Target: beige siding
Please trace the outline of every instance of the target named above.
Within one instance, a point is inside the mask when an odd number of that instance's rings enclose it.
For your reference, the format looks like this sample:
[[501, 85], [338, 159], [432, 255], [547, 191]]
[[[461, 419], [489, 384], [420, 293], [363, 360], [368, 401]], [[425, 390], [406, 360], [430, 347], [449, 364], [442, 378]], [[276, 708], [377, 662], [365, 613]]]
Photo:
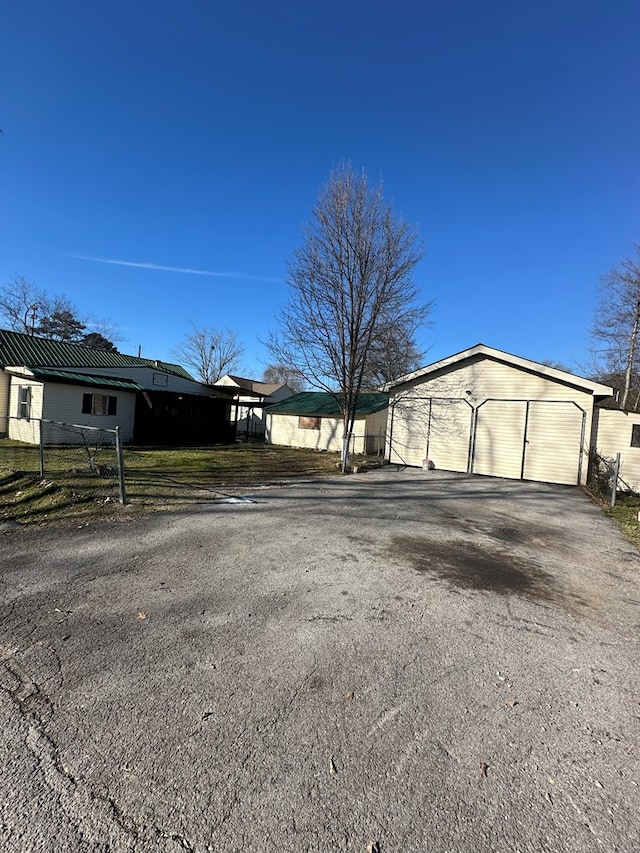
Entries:
[[640, 491], [640, 447], [631, 447], [632, 430], [634, 425], [640, 425], [640, 413], [627, 413], [615, 410], [597, 409], [596, 414], [596, 425], [593, 445], [600, 455], [609, 459], [615, 459], [617, 453], [621, 453], [620, 476], [626, 486], [635, 491]]
[[484, 356], [477, 356], [465, 363], [451, 367], [423, 380], [419, 378], [393, 391], [409, 397], [412, 395], [442, 397], [463, 399], [468, 398], [475, 404], [487, 399], [500, 399], [523, 400], [529, 399], [548, 400], [573, 400], [580, 396], [591, 400], [591, 394], [569, 385]]
[[[39, 420], [42, 416], [43, 394], [43, 387], [42, 383], [26, 378], [13, 376], [11, 380], [9, 410], [9, 417], [8, 438], [35, 444], [40, 442]], [[31, 397], [30, 416], [27, 420], [18, 418], [19, 398], [19, 389], [26, 386], [31, 388]]]
[[471, 433], [472, 409], [464, 400], [442, 400], [436, 399], [431, 402], [427, 453], [428, 457], [434, 464], [437, 469], [463, 472], [467, 471]]
[[[529, 455], [525, 457], [525, 478], [554, 482], [576, 483], [580, 470], [580, 482], [586, 482], [588, 462], [588, 447], [581, 437], [590, 435], [593, 403], [593, 394], [575, 385], [484, 355], [475, 355], [466, 361], [455, 363], [424, 377], [418, 377], [392, 390], [392, 404], [389, 411], [389, 459], [393, 462], [420, 466], [427, 453], [438, 469], [467, 472], [472, 420], [465, 410], [475, 409], [477, 414], [470, 471], [520, 479], [523, 472], [524, 427], [527, 401], [535, 401], [536, 406], [530, 406], [531, 421], [527, 438]], [[538, 403], [550, 404], [540, 409]]]
[[519, 479], [521, 474], [525, 425], [526, 404], [520, 401], [488, 400], [477, 411], [472, 473]]
[[583, 422], [586, 418], [585, 413], [572, 403], [566, 402], [557, 403], [531, 401], [528, 409], [524, 469], [524, 479], [563, 484], [575, 484], [579, 483], [581, 460], [581, 449], [583, 438]]
[[390, 461], [399, 464], [421, 466], [426, 458], [430, 459], [437, 469], [467, 472], [471, 430], [472, 408], [465, 400], [455, 399], [430, 398], [413, 393], [410, 397], [400, 398], [396, 403], [394, 412], [389, 414], [388, 427], [388, 444], [390, 451]]
[[[267, 414], [267, 441], [272, 444], [334, 452], [342, 452], [343, 425], [341, 418], [326, 417], [320, 418], [320, 430], [299, 428], [299, 415]], [[358, 454], [365, 452], [365, 435], [366, 423], [364, 418], [357, 418], [354, 427], [354, 434], [351, 452]]]
[[430, 400], [421, 399], [417, 393], [412, 393], [410, 400], [403, 396], [398, 397], [390, 406], [388, 411], [387, 440], [389, 460], [393, 463], [412, 466], [421, 466], [423, 460], [427, 454], [427, 446], [429, 435]]
[[[106, 389], [56, 383], [47, 383], [44, 392], [43, 418], [52, 421], [111, 430], [120, 427], [123, 442], [132, 441], [135, 410], [135, 393], [118, 389]], [[116, 416], [99, 416], [82, 413], [83, 393], [104, 394], [117, 397], [117, 405]], [[65, 435], [55, 436], [55, 443], [65, 441]], [[69, 440], [74, 438], [70, 435]]]

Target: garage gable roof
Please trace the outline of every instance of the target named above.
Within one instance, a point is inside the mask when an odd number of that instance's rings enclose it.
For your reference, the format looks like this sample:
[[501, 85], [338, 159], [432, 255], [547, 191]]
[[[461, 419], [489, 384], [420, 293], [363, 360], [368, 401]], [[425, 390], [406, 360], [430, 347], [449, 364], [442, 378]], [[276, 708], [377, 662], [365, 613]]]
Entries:
[[481, 356], [499, 361], [517, 368], [538, 374], [547, 378], [580, 388], [598, 397], [608, 397], [614, 394], [613, 388], [559, 369], [493, 348], [480, 343], [470, 348], [426, 366], [396, 379], [384, 386], [387, 391], [417, 379], [426, 378], [431, 374], [446, 368], [455, 366], [474, 357]]

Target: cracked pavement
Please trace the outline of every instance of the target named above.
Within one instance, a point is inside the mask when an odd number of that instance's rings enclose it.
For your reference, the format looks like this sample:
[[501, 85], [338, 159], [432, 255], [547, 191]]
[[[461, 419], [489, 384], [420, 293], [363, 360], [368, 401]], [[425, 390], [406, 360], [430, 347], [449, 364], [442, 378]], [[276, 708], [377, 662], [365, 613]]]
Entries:
[[23, 851], [284, 851], [411, 851], [628, 851], [640, 849], [638, 641], [640, 623], [639, 554], [578, 489], [417, 470], [397, 471], [394, 466], [362, 475], [257, 491], [254, 503], [195, 507], [192, 511], [125, 522], [9, 531], [0, 537], [0, 850]]

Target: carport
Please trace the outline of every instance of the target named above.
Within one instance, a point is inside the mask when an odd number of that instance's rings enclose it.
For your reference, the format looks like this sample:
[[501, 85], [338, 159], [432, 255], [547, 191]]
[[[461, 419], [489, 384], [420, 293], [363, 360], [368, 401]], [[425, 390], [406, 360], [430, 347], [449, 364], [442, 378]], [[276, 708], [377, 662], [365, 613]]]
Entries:
[[611, 388], [560, 370], [479, 344], [469, 349], [403, 377], [388, 386], [390, 401], [387, 453], [390, 462], [420, 466], [428, 458], [440, 469], [510, 478], [573, 485], [586, 482], [594, 404], [613, 393]]

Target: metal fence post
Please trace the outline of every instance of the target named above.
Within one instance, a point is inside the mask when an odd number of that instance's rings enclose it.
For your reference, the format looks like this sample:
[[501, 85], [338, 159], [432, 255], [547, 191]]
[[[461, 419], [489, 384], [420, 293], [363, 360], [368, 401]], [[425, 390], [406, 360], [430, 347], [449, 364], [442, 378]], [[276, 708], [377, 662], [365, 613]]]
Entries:
[[45, 476], [44, 455], [44, 443], [43, 426], [43, 422], [41, 418], [39, 421], [39, 453], [40, 475], [40, 479], [44, 480]]
[[619, 451], [616, 455], [616, 458], [614, 468], [612, 489], [611, 496], [611, 507], [613, 508], [616, 502], [617, 488], [621, 455]]
[[115, 427], [116, 439], [116, 448], [118, 469], [119, 487], [119, 499], [121, 504], [126, 504], [126, 496], [124, 470], [124, 466], [122, 444], [122, 440], [119, 426]]

